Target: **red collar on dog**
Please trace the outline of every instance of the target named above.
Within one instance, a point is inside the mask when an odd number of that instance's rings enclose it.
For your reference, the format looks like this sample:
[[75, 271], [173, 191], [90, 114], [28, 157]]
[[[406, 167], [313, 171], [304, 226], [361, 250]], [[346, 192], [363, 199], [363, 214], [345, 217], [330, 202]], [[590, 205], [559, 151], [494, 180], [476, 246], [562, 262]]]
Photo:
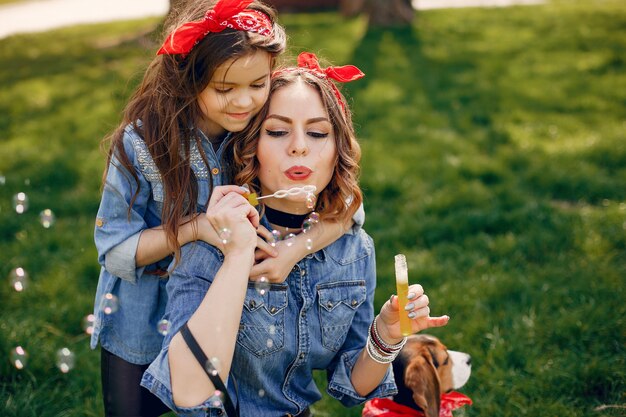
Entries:
[[[397, 403], [390, 399], [384, 398], [376, 398], [366, 403], [362, 413], [362, 417], [424, 417], [424, 412], [407, 407]], [[453, 417], [452, 411], [464, 405], [471, 405], [473, 400], [461, 393], [452, 391], [441, 395], [441, 404], [439, 417]]]

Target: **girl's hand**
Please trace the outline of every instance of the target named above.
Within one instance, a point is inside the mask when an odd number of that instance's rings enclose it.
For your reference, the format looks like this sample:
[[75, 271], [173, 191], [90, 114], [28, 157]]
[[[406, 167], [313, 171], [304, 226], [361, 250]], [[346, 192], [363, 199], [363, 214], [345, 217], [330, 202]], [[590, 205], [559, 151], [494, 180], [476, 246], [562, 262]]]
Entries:
[[252, 250], [256, 247], [257, 241], [256, 229], [259, 224], [259, 218], [258, 213], [240, 193], [235, 192], [221, 193], [217, 186], [211, 198], [213, 201], [209, 203], [210, 209], [208, 209], [206, 215], [211, 225], [222, 241], [223, 251], [225, 256], [231, 253], [243, 250]]
[[412, 332], [416, 333], [432, 327], [440, 327], [446, 325], [449, 320], [449, 316], [430, 317], [429, 299], [420, 284], [414, 284], [409, 287], [409, 298], [406, 311], [399, 311], [398, 297], [394, 295], [385, 303], [381, 309], [377, 323], [379, 333], [385, 342], [392, 344], [396, 343], [403, 338], [401, 333], [399, 321], [399, 314], [407, 314], [411, 318]]
[[214, 187], [207, 206], [207, 214], [212, 207], [220, 201], [223, 197], [232, 192], [237, 193], [243, 196], [248, 191], [240, 186], [232, 185], [225, 185], [219, 186]]
[[255, 281], [262, 277], [267, 278], [270, 283], [283, 283], [300, 258], [301, 253], [295, 248], [287, 246], [283, 241], [276, 242], [275, 247], [273, 247], [266, 241], [272, 241], [272, 237], [271, 232], [261, 225], [258, 230], [259, 235], [265, 238], [264, 246], [258, 245], [255, 254], [255, 264], [252, 269], [250, 275], [250, 280]]

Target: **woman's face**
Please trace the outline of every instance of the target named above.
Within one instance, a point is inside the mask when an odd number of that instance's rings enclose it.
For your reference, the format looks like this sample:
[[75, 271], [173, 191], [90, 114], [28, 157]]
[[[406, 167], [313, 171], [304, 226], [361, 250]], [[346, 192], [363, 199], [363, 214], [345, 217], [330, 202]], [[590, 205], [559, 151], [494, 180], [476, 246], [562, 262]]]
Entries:
[[[267, 116], [262, 125], [258, 144], [257, 157], [259, 164], [259, 177], [262, 195], [272, 194], [278, 190], [307, 185], [313, 185], [317, 187], [316, 196], [327, 186], [333, 175], [336, 156], [336, 148], [334, 130], [320, 96], [314, 88], [299, 80], [277, 90], [272, 95]], [[310, 210], [305, 206], [306, 195], [301, 195], [279, 199], [275, 198], [266, 200], [266, 204], [275, 209], [295, 213], [304, 213]]]
[[217, 68], [208, 85], [198, 96], [198, 103], [204, 115], [204, 119], [201, 128], [208, 136], [220, 136], [224, 131], [237, 132], [243, 130], [248, 124], [254, 115], [258, 113], [264, 104], [269, 94], [269, 79], [271, 68], [271, 56], [268, 52], [259, 50], [249, 55], [236, 59], [228, 60]]

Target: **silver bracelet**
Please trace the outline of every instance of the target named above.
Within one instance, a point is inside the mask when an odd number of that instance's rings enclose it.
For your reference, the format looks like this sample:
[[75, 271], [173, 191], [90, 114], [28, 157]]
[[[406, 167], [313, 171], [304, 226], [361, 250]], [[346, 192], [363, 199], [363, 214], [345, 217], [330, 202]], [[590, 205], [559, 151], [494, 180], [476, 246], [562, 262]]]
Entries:
[[386, 353], [382, 352], [377, 348], [369, 335], [368, 336], [366, 346], [367, 352], [371, 359], [378, 363], [383, 364], [388, 364], [392, 362], [398, 355], [399, 351], [391, 354]]
[[400, 351], [405, 344], [407, 340], [407, 337], [403, 337], [403, 338], [399, 343], [391, 345], [387, 343], [381, 338], [377, 329], [377, 320], [378, 316], [376, 316], [373, 321], [372, 323], [372, 327], [375, 335], [378, 341], [385, 349], [393, 351]]

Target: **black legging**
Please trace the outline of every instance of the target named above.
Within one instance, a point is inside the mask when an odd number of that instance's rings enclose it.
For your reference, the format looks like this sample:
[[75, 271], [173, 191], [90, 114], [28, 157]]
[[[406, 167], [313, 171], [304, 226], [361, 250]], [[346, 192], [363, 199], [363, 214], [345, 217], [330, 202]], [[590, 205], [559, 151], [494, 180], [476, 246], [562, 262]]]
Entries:
[[140, 385], [141, 378], [148, 365], [136, 365], [128, 362], [101, 348], [101, 372], [105, 417], [157, 417], [171, 410], [161, 402], [159, 398]]

